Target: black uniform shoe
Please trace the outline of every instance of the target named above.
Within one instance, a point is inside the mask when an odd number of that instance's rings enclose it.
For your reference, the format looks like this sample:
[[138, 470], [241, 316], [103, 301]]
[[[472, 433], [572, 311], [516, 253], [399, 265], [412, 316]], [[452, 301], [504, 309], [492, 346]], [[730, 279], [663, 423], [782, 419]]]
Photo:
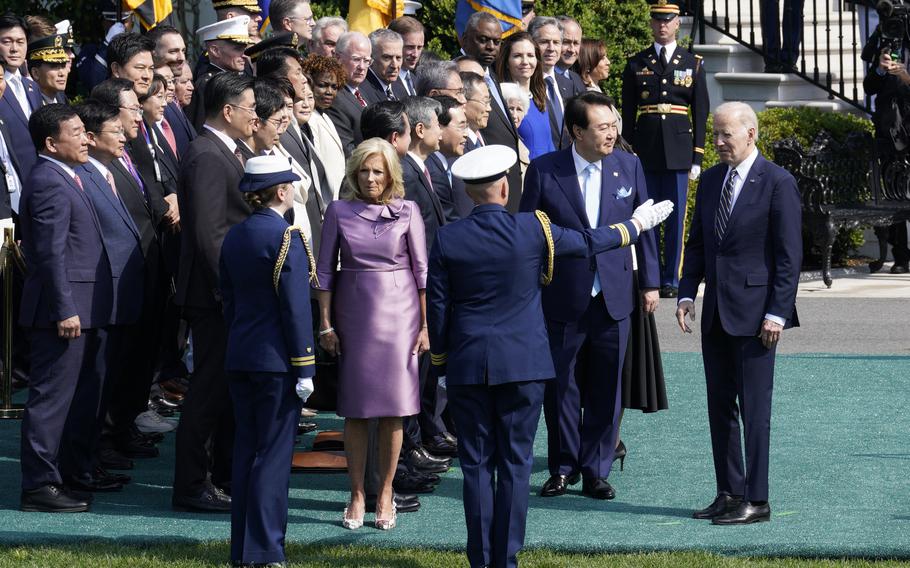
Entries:
[[580, 474], [576, 473], [570, 476], [562, 475], [551, 475], [549, 479], [543, 485], [540, 492], [540, 496], [545, 497], [561, 496], [566, 493], [568, 486], [577, 484], [581, 478]]
[[693, 513], [693, 518], [698, 519], [712, 519], [730, 512], [738, 508], [742, 500], [742, 496], [734, 496], [724, 493], [720, 493], [710, 505], [704, 509], [698, 510]]
[[210, 486], [202, 490], [199, 494], [192, 496], [173, 495], [172, 500], [172, 507], [176, 510], [180, 511], [201, 512], [231, 512], [231, 498], [215, 488]]
[[98, 457], [100, 465], [107, 470], [130, 470], [134, 468], [134, 462], [121, 454], [121, 453], [112, 448], [105, 448], [103, 447], [98, 449]]
[[611, 500], [615, 498], [615, 491], [606, 479], [595, 479], [591, 480], [585, 480], [583, 484], [582, 493], [596, 499], [607, 500]]
[[393, 480], [393, 487], [395, 491], [410, 494], [424, 494], [433, 492], [436, 485], [427, 481], [410, 473], [397, 474]]
[[895, 264], [891, 267], [890, 272], [892, 274], [905, 274], [910, 272], [910, 269], [907, 264]]
[[[420, 509], [420, 504], [418, 495], [400, 493], [396, 491], [393, 497], [397, 513], [404, 513], [415, 512]], [[365, 512], [374, 513], [376, 504], [376, 496], [367, 495], [365, 503]]]
[[297, 435], [301, 435], [315, 431], [317, 428], [317, 424], [313, 422], [305, 421], [298, 422]]
[[422, 472], [437, 473], [445, 473], [449, 468], [451, 463], [449, 459], [436, 457], [429, 454], [423, 447], [410, 450], [405, 456], [406, 461], [409, 466]]
[[667, 285], [661, 287], [659, 291], [659, 297], [664, 298], [674, 298], [678, 297], [678, 288]]
[[67, 489], [94, 493], [95, 492], [116, 492], [122, 490], [123, 485], [111, 479], [104, 479], [86, 475], [82, 477], [71, 477], [65, 480]]
[[125, 485], [131, 482], [131, 477], [128, 475], [118, 473], [110, 472], [99, 466], [94, 469], [93, 476], [97, 479], [109, 479], [121, 484]]
[[425, 441], [423, 445], [426, 450], [431, 454], [435, 456], [452, 457], [457, 457], [457, 445], [450, 442], [442, 437], [438, 437], [431, 440]]
[[749, 502], [742, 501], [736, 509], [723, 515], [716, 517], [712, 519], [712, 524], [719, 525], [730, 525], [747, 524], [770, 521], [771, 515], [770, 507], [768, 503], [764, 503], [760, 505], [753, 504]]
[[20, 509], [25, 512], [84, 512], [89, 510], [89, 501], [77, 499], [64, 491], [62, 487], [51, 484], [34, 490], [23, 491], [21, 495]]

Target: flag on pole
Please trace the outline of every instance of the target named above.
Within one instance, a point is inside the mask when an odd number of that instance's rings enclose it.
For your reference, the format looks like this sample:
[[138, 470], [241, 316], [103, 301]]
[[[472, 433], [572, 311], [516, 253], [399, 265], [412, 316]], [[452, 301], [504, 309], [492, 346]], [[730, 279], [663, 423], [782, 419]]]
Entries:
[[404, 0], [349, 0], [348, 24], [350, 31], [357, 31], [367, 35], [377, 29], [387, 27], [392, 20], [402, 16], [404, 12]]
[[139, 20], [145, 30], [149, 30], [155, 27], [166, 19], [173, 11], [172, 0], [122, 0], [123, 10], [132, 10]]
[[[262, 35], [265, 31], [266, 27], [270, 24], [269, 16], [269, 12], [270, 0], [257, 0], [261, 11], [262, 18], [259, 30]], [[264, 35], [261, 37], [265, 37]]]
[[499, 20], [502, 28], [504, 37], [521, 30], [522, 22], [521, 0], [458, 0], [456, 8], [455, 19], [456, 32], [460, 38], [463, 34], [468, 20], [473, 13], [482, 11], [491, 14]]

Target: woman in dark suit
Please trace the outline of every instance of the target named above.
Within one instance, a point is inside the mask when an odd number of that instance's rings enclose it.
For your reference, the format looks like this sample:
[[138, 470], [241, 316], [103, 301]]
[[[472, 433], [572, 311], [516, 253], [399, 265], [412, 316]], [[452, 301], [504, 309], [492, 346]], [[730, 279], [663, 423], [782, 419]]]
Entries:
[[289, 226], [283, 216], [293, 205], [293, 182], [300, 178], [289, 169], [286, 159], [276, 156], [258, 156], [247, 161], [239, 189], [254, 212], [247, 220], [231, 228], [223, 241], [220, 264], [220, 284], [228, 333], [225, 367], [228, 377], [236, 424], [233, 461], [231, 515], [231, 560], [235, 566], [286, 562], [284, 548], [288, 508], [288, 493], [293, 445], [302, 403], [312, 393], [315, 364], [309, 289], [310, 280], [315, 281], [315, 267], [311, 251], [299, 228]]

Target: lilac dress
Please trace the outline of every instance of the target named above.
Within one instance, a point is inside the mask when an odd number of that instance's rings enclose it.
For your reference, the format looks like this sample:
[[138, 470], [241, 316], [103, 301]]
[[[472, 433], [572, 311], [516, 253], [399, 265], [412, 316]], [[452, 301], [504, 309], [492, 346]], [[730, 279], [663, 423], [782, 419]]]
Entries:
[[397, 199], [386, 205], [369, 204], [359, 201], [333, 201], [325, 212], [317, 271], [320, 289], [332, 291], [332, 322], [340, 341], [337, 414], [350, 418], [400, 417], [414, 415], [419, 411], [418, 358], [412, 351], [421, 323], [418, 290], [426, 288], [427, 260], [424, 224], [417, 205], [411, 201]]

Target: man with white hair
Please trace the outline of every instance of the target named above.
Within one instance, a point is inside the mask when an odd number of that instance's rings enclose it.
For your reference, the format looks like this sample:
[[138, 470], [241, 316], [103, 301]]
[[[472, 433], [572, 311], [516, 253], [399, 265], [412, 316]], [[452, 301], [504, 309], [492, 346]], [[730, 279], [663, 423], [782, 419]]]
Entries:
[[381, 28], [370, 33], [369, 37], [371, 44], [372, 63], [367, 73], [366, 81], [361, 85], [361, 90], [365, 99], [370, 104], [384, 100], [402, 100], [409, 95], [404, 85], [398, 79], [402, 69], [403, 57], [403, 39], [401, 35], [389, 29]]
[[311, 41], [313, 34], [313, 29], [316, 23], [309, 0], [272, 0], [268, 6], [269, 20], [272, 26], [274, 34], [279, 34], [283, 32], [292, 32], [297, 33], [302, 43]]
[[586, 86], [581, 78], [572, 68], [576, 62], [580, 51], [580, 47], [583, 34], [581, 26], [574, 18], [565, 15], [561, 15], [556, 18], [562, 25], [563, 29], [562, 46], [562, 53], [556, 72], [570, 79], [578, 92], [582, 92], [586, 90]]
[[317, 20], [312, 30], [312, 38], [308, 44], [308, 50], [310, 54], [315, 54], [332, 58], [334, 57], [338, 39], [342, 34], [348, 32], [348, 27], [346, 21], [342, 18], [334, 16], [327, 16]]
[[[745, 103], [734, 102], [721, 105], [714, 112], [714, 143], [721, 162], [701, 175], [689, 236], [686, 246], [676, 314], [680, 328], [687, 333], [692, 332], [685, 318], [695, 321], [695, 299], [700, 283], [705, 280], [701, 333], [717, 494], [711, 505], [694, 513], [696, 519], [710, 519], [716, 525], [744, 524], [771, 520], [768, 499], [769, 444], [775, 351], [783, 329], [799, 326], [795, 303], [802, 254], [800, 198], [795, 179], [785, 170], [762, 157], [755, 145], [759, 131], [755, 112]], [[745, 442], [745, 469], [741, 444], [740, 420]]]
[[336, 47], [336, 57], [345, 69], [346, 85], [340, 89], [332, 105], [327, 112], [338, 133], [344, 148], [345, 156], [349, 157], [355, 148], [362, 140], [360, 128], [360, 115], [368, 102], [359, 88], [366, 78], [368, 70], [372, 62], [370, 40], [360, 32], [346, 32], [339, 37]]

